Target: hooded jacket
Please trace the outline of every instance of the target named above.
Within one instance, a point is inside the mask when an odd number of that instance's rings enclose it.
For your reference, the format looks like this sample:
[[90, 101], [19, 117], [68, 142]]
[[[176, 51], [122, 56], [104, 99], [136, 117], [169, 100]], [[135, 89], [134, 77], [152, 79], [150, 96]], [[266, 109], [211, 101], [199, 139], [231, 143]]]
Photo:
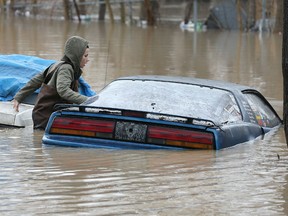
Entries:
[[[60, 64], [57, 62], [53, 65], [51, 65], [47, 74], [57, 67], [59, 65], [60, 65], [55, 72], [47, 84], [49, 86], [56, 89], [60, 97], [64, 100], [70, 103], [80, 104], [86, 101], [89, 98], [71, 89], [72, 82], [79, 79], [82, 73], [80, 66], [81, 59], [85, 51], [88, 46], [88, 41], [82, 38], [77, 36], [73, 36], [66, 41], [64, 51], [64, 55], [61, 60], [66, 64]], [[32, 78], [14, 97], [14, 99], [21, 103], [25, 98], [31, 94], [36, 90], [41, 87], [42, 83], [44, 82], [46, 73], [43, 71]]]
[[54, 105], [60, 103], [72, 103], [79, 104], [84, 102], [89, 98], [78, 93], [78, 80], [82, 73], [80, 66], [81, 61], [86, 49], [88, 48], [88, 42], [84, 39], [77, 36], [73, 36], [66, 41], [64, 52], [64, 56], [60, 62], [56, 62], [47, 69], [34, 77], [15, 95], [14, 99], [21, 103], [27, 96], [31, 94], [37, 89], [41, 87], [32, 113], [32, 117], [34, 125], [34, 128], [45, 129], [50, 116], [52, 114]]

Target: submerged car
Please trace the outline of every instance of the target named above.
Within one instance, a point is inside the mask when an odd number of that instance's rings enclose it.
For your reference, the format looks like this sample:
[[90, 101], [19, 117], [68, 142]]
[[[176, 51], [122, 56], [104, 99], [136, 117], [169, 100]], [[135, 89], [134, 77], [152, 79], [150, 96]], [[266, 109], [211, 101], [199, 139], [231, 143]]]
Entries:
[[193, 149], [211, 149], [218, 150], [252, 140], [279, 126], [282, 122], [276, 112], [260, 92], [249, 87], [227, 82], [183, 77], [159, 76], [146, 76], [121, 77], [113, 81], [100, 91], [98, 95], [80, 105], [60, 105], [50, 118], [43, 137], [43, 143], [63, 146], [82, 147], [127, 148], [132, 149], [136, 148]]

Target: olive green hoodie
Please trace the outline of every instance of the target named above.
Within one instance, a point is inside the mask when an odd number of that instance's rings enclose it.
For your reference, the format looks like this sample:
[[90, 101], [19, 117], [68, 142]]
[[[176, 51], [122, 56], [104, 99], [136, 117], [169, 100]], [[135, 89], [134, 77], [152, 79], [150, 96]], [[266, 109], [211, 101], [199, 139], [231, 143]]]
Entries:
[[[47, 84], [48, 85], [56, 89], [60, 97], [66, 101], [70, 103], [80, 104], [86, 101], [89, 98], [79, 93], [74, 91], [70, 88], [71, 84], [74, 80], [78, 80], [82, 73], [82, 71], [80, 67], [80, 63], [83, 55], [85, 51], [88, 46], [88, 42], [84, 39], [77, 36], [73, 36], [67, 40], [65, 45], [64, 52], [64, 56], [61, 60], [69, 64], [64, 64], [60, 65], [50, 80]], [[25, 98], [31, 94], [36, 90], [40, 88], [45, 79], [44, 71], [35, 76], [15, 95], [14, 99], [21, 103]], [[53, 69], [53, 64], [50, 68], [48, 73], [53, 70]], [[60, 63], [58, 61], [54, 66], [56, 66]]]

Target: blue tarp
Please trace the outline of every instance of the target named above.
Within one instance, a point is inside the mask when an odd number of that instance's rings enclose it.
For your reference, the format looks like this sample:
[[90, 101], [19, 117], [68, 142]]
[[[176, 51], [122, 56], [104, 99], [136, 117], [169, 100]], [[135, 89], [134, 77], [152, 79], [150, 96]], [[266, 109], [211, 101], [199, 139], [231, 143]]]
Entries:
[[[0, 101], [8, 101], [12, 100], [15, 94], [35, 75], [40, 72], [44, 70], [50, 65], [56, 61], [54, 60], [48, 60], [33, 56], [22, 55], [16, 54], [10, 55], [0, 55]], [[88, 96], [92, 96], [96, 94], [91, 88], [89, 84], [80, 76], [79, 83], [79, 90], [81, 94]]]

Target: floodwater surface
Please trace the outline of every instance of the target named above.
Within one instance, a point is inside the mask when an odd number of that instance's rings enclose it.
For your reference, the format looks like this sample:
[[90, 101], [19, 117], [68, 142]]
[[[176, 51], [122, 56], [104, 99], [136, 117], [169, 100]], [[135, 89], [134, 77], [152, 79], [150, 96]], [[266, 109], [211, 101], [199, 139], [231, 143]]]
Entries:
[[[287, 182], [288, 154], [283, 128], [276, 129], [263, 138], [218, 151], [116, 150], [61, 147], [42, 145], [41, 141], [43, 133], [29, 127], [21, 129], [7, 128], [0, 128], [0, 215], [155, 215], [288, 215], [288, 189]], [[66, 38], [73, 35], [79, 35], [90, 41], [90, 61], [84, 70], [84, 77], [97, 92], [112, 80], [120, 76], [144, 74], [177, 75], [230, 81], [255, 87], [267, 97], [278, 113], [282, 116], [282, 99], [281, 46], [282, 36], [278, 34], [245, 32], [221, 31], [193, 32], [183, 31], [177, 26], [144, 27], [95, 22], [79, 23], [50, 20], [38, 20], [20, 17], [1, 17], [0, 30], [0, 54], [20, 54], [31, 55], [49, 59], [61, 59]]]

